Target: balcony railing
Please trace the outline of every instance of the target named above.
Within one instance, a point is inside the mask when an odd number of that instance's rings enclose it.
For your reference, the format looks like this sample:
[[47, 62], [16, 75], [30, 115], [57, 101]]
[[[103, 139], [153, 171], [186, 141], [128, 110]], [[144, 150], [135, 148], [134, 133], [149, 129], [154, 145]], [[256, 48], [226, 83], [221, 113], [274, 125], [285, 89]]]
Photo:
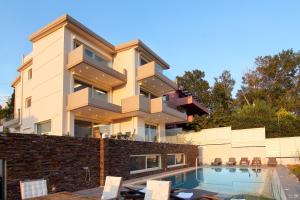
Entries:
[[111, 67], [109, 62], [104, 59], [88, 47], [81, 45], [75, 49], [70, 52], [68, 56], [68, 61], [67, 68], [75, 74], [75, 75], [91, 81], [98, 82], [111, 88], [119, 86], [125, 84], [127, 81], [127, 77], [125, 69], [122, 73], [116, 70]]
[[138, 67], [137, 72], [137, 81], [139, 81], [142, 87], [143, 87], [157, 95], [160, 96], [166, 93], [177, 89], [177, 87], [176, 83], [171, 80], [166, 76], [162, 73], [162, 68], [154, 62], [150, 62], [146, 64]]

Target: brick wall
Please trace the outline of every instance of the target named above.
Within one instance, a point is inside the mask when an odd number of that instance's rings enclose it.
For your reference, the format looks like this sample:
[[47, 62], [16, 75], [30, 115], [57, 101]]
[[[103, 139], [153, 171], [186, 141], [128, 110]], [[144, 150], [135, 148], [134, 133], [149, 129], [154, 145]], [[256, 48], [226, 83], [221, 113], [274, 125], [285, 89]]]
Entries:
[[[7, 199], [20, 199], [19, 181], [27, 179], [36, 179], [45, 178], [48, 182], [48, 189], [49, 193], [61, 191], [74, 191], [82, 189], [95, 187], [99, 186], [100, 178], [100, 141], [96, 139], [88, 139], [54, 136], [42, 136], [23, 134], [0, 134], [0, 159], [5, 159], [7, 163]], [[90, 171], [90, 182], [86, 181], [86, 175], [83, 167], [89, 167]]]
[[[198, 154], [198, 147], [193, 145], [175, 144], [160, 143], [144, 142], [135, 141], [119, 140], [103, 139], [101, 148], [103, 146], [102, 152], [105, 156], [109, 156], [109, 159], [105, 159], [103, 163], [103, 178], [107, 175], [121, 176], [125, 179], [135, 178], [162, 172], [165, 171], [173, 170], [184, 167], [188, 167], [195, 166], [195, 160]], [[140, 155], [143, 154], [161, 154], [162, 169], [154, 171], [135, 174], [130, 175], [130, 155]], [[181, 167], [173, 168], [167, 168], [167, 154], [171, 153], [185, 153], [186, 161], [186, 165]]]

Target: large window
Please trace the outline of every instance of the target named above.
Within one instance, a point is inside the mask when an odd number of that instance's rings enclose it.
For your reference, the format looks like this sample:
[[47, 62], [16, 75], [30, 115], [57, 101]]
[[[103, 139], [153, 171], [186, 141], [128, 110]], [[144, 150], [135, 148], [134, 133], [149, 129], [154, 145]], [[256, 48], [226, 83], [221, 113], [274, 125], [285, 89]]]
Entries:
[[74, 89], [73, 87], [74, 91], [75, 92], [76, 92], [80, 90], [84, 89], [88, 87], [91, 87], [91, 85], [87, 84], [77, 80], [74, 80]]
[[36, 133], [39, 134], [47, 134], [51, 132], [51, 120], [46, 120], [48, 121], [44, 121], [42, 122], [36, 123]]
[[140, 61], [140, 65], [144, 65], [148, 63], [149, 61], [143, 57], [141, 55]]
[[138, 173], [147, 171], [156, 170], [161, 168], [161, 156], [159, 155], [134, 155], [130, 157], [130, 169], [131, 173]]
[[148, 124], [145, 124], [145, 141], [152, 142], [156, 142], [157, 140], [157, 126]]
[[77, 137], [81, 137], [85, 138], [92, 137], [92, 122], [85, 121], [79, 120], [75, 120], [75, 127], [74, 136]]
[[168, 167], [170, 167], [180, 165], [184, 165], [185, 163], [185, 154], [181, 153], [177, 153], [179, 154], [168, 154], [167, 159], [167, 163]]

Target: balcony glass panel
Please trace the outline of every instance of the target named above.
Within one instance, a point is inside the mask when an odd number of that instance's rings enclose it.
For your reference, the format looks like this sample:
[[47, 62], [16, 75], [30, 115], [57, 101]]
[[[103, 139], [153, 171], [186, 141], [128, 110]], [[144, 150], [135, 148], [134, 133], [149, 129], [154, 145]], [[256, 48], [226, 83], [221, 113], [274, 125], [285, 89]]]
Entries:
[[93, 89], [93, 93], [95, 98], [98, 98], [106, 102], [108, 102], [108, 96], [106, 91], [100, 89], [94, 88]]
[[87, 138], [92, 136], [92, 123], [87, 121], [75, 120], [75, 127], [74, 136], [76, 137], [80, 137]]

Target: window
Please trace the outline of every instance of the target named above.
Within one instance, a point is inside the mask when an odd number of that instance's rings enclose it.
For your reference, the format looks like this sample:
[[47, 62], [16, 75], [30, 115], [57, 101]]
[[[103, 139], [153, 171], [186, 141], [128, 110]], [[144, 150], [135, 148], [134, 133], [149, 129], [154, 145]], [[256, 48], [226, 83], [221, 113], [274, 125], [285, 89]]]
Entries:
[[181, 153], [177, 153], [179, 154], [168, 154], [167, 159], [167, 163], [168, 167], [170, 167], [180, 165], [184, 165], [185, 163], [185, 154]]
[[27, 108], [31, 107], [31, 97], [27, 97], [25, 100], [25, 107]]
[[92, 122], [77, 120], [75, 120], [75, 124], [74, 129], [75, 129], [74, 134], [75, 137], [79, 137], [86, 138], [92, 137]]
[[130, 157], [130, 169], [131, 173], [138, 173], [147, 171], [156, 170], [161, 168], [161, 156], [159, 155], [134, 155]]
[[74, 40], [73, 47], [73, 49], [75, 49], [82, 45], [82, 43], [77, 40]]
[[85, 51], [85, 55], [99, 62], [101, 62], [106, 61], [104, 59], [91, 50], [86, 48], [85, 47], [84, 53]]
[[140, 60], [140, 65], [143, 65], [148, 63], [148, 62], [145, 58], [141, 57]]
[[96, 88], [93, 88], [93, 91], [94, 97], [99, 98], [104, 101], [107, 102], [108, 102], [108, 96], [106, 91]]
[[145, 96], [147, 98], [152, 99], [157, 98], [157, 96], [152, 94], [149, 92], [141, 88], [140, 89], [140, 95]]
[[157, 126], [153, 125], [145, 124], [145, 141], [152, 142], [156, 142], [157, 140]]
[[27, 73], [28, 77], [28, 80], [31, 80], [32, 78], [32, 69], [33, 68], [29, 69]]
[[46, 120], [48, 121], [44, 121], [42, 122], [36, 123], [36, 133], [40, 135], [41, 134], [47, 134], [51, 132], [51, 120]]
[[74, 83], [74, 89], [73, 87], [74, 91], [75, 92], [76, 92], [80, 90], [84, 89], [88, 87], [91, 87], [91, 85], [87, 84], [77, 80], [75, 80]]

